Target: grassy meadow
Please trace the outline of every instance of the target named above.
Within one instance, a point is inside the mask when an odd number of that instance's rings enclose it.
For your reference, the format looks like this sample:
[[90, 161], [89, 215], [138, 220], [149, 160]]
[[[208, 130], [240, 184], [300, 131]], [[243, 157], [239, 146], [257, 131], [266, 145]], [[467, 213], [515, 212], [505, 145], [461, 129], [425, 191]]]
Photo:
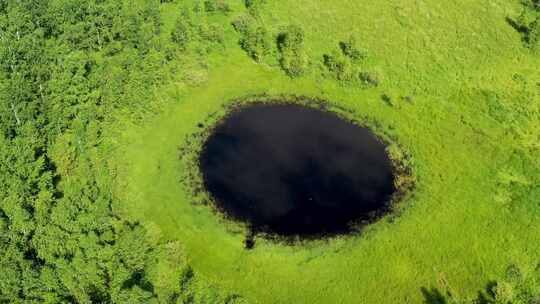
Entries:
[[[540, 211], [538, 204], [538, 173], [535, 158], [527, 159], [516, 151], [516, 139], [507, 120], [501, 121], [493, 111], [510, 111], [522, 107], [538, 107], [539, 59], [522, 46], [518, 35], [504, 19], [518, 12], [518, 6], [506, 1], [456, 3], [435, 1], [324, 2], [320, 1], [270, 1], [260, 12], [264, 24], [275, 32], [290, 23], [299, 24], [306, 32], [306, 49], [310, 62], [308, 75], [295, 79], [289, 78], [272, 63], [256, 63], [235, 46], [237, 37], [232, 31], [225, 37], [232, 43], [212, 58], [199, 86], [186, 88], [173, 84], [163, 89], [175, 92], [165, 110], [140, 126], [129, 127], [123, 134], [116, 154], [119, 158], [118, 193], [123, 211], [156, 225], [167, 239], [181, 241], [194, 268], [214, 284], [240, 294], [253, 303], [421, 303], [424, 298], [420, 288], [436, 288], [460, 298], [474, 298], [492, 280], [502, 277], [510, 263], [530, 268], [540, 257]], [[415, 190], [399, 205], [397, 218], [373, 224], [359, 234], [288, 246], [257, 237], [257, 247], [247, 252], [243, 247], [243, 230], [198, 202], [187, 185], [180, 187], [185, 170], [199, 170], [179, 160], [186, 157], [178, 152], [185, 145], [201, 145], [200, 140], [188, 141], [190, 135], [201, 132], [197, 125], [210, 123], [223, 116], [228, 103], [237, 98], [259, 94], [272, 96], [295, 95], [328, 100], [378, 124], [378, 131], [391, 136], [412, 156], [411, 166], [417, 179]], [[338, 48], [338, 41], [354, 34], [368, 54], [363, 69], [380, 72], [382, 80], [378, 87], [368, 89], [339, 82], [322, 73], [320, 58]], [[510, 171], [527, 180], [527, 186], [505, 184], [500, 176]], [[512, 193], [510, 200], [498, 200], [501, 191]], [[492, 110], [492, 97], [505, 108]], [[394, 101], [389, 105], [380, 98], [385, 93]], [[230, 21], [243, 11], [231, 13]], [[177, 10], [172, 3], [165, 11]], [[517, 195], [514, 191], [532, 192]]]

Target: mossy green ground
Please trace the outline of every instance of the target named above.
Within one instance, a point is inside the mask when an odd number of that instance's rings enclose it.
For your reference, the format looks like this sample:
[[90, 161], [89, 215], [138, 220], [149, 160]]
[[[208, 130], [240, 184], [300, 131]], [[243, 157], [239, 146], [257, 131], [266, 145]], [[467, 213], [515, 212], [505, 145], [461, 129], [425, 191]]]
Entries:
[[[225, 27], [226, 47], [220, 54], [213, 54], [209, 61], [209, 67], [180, 76], [197, 84], [189, 87], [179, 83], [156, 89], [156, 98], [163, 102], [162, 112], [137, 125], [125, 123], [121, 132], [111, 137], [115, 151], [112, 161], [116, 168], [116, 194], [123, 203], [116, 209], [151, 223], [168, 239], [181, 241], [193, 268], [218, 287], [241, 295], [252, 303], [418, 303], [424, 301], [420, 288], [437, 288], [462, 298], [472, 298], [492, 280], [500, 278], [510, 263], [526, 268], [540, 259], [540, 215], [537, 162], [531, 157], [534, 147], [522, 156], [513, 122], [534, 127], [539, 99], [540, 59], [522, 46], [519, 35], [504, 19], [519, 12], [518, 1], [466, 1], [456, 2], [432, 0], [372, 1], [268, 1], [260, 12], [265, 25], [277, 33], [281, 27], [292, 23], [300, 25], [306, 33], [306, 51], [311, 63], [306, 75], [291, 80], [277, 66], [253, 62], [237, 45], [238, 37], [229, 22], [244, 12], [243, 3], [232, 3], [233, 13], [214, 17]], [[384, 219], [354, 235], [288, 246], [258, 237], [254, 250], [244, 250], [242, 229], [229, 222], [225, 222], [207, 206], [197, 205], [191, 189], [183, 183], [187, 170], [197, 170], [180, 160], [179, 150], [193, 134], [200, 132], [197, 124], [207, 122], [210, 115], [222, 115], [227, 104], [235, 99], [258, 94], [307, 96], [327, 100], [379, 124], [378, 130], [396, 139], [412, 158], [412, 167], [417, 178], [415, 190], [400, 204], [399, 215], [392, 221]], [[321, 74], [322, 55], [338, 48], [338, 42], [352, 34], [357, 36], [359, 43], [369, 53], [362, 68], [379, 73], [382, 80], [378, 87], [368, 89], [342, 83]], [[169, 27], [180, 11], [177, 4], [169, 4], [162, 9]], [[510, 171], [515, 178], [506, 184], [501, 176]], [[382, 93], [391, 97], [391, 105], [381, 99]], [[411, 103], [402, 99], [411, 95]]]

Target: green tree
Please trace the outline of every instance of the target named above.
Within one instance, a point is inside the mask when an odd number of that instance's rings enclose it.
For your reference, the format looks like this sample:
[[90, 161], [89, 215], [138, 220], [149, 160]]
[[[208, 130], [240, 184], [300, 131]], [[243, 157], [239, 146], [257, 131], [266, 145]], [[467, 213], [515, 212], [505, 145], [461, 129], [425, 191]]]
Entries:
[[190, 35], [188, 27], [185, 23], [180, 17], [175, 23], [175, 25], [171, 33], [171, 40], [179, 46], [180, 48], [185, 49], [190, 39]]
[[250, 57], [256, 61], [260, 61], [271, 52], [271, 37], [267, 30], [255, 18], [250, 15], [244, 15], [233, 22], [233, 25], [236, 31], [240, 33], [241, 37], [239, 43], [241, 47]]
[[298, 26], [294, 25], [290, 25], [282, 32], [277, 36], [277, 44], [280, 55], [280, 63], [283, 70], [291, 77], [297, 77], [302, 75], [306, 70], [308, 62], [304, 47], [304, 31]]

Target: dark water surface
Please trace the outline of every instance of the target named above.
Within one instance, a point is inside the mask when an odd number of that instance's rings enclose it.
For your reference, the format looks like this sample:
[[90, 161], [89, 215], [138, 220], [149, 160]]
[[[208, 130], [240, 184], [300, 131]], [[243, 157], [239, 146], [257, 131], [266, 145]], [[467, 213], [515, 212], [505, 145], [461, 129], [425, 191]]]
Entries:
[[268, 105], [258, 104], [245, 107], [234, 112], [217, 126], [207, 140], [200, 156], [200, 164], [205, 186], [213, 196], [219, 209], [232, 218], [250, 223], [255, 230], [275, 233], [287, 236], [297, 235], [304, 236], [342, 233], [349, 231], [351, 222], [368, 219], [375, 211], [384, 211], [394, 190], [392, 165], [386, 153], [384, 144], [375, 137], [371, 131], [348, 122], [331, 113], [297, 105]]

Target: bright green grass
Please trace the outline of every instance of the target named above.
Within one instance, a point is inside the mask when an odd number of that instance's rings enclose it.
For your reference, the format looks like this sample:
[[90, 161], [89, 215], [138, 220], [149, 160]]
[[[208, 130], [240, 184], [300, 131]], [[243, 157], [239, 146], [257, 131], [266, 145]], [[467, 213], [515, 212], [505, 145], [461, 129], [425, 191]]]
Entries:
[[[460, 297], [471, 298], [491, 280], [500, 277], [509, 263], [528, 265], [540, 259], [540, 212], [530, 199], [516, 202], [524, 206], [510, 207], [493, 199], [498, 188], [496, 174], [510, 163], [514, 139], [501, 124], [489, 115], [483, 91], [492, 91], [502, 95], [513, 105], [513, 97], [520, 95], [523, 88], [514, 75], [524, 75], [528, 87], [540, 81], [539, 71], [540, 63], [522, 47], [519, 36], [505, 21], [506, 16], [518, 13], [518, 2], [470, 0], [457, 2], [433, 0], [369, 1], [303, 1], [269, 1], [262, 13], [265, 24], [275, 31], [292, 22], [300, 25], [306, 30], [308, 54], [313, 63], [309, 74], [296, 80], [286, 77], [278, 68], [254, 63], [235, 44], [237, 39], [233, 31], [227, 30], [227, 50], [222, 54], [213, 56], [208, 74], [201, 72], [202, 85], [192, 88], [174, 84], [157, 90], [155, 95], [169, 103], [163, 112], [139, 126], [127, 124], [121, 135], [115, 138], [116, 156], [113, 162], [117, 168], [117, 194], [124, 203], [118, 209], [143, 220], [153, 222], [166, 238], [181, 241], [195, 270], [220, 287], [239, 294], [254, 303], [419, 303], [423, 300], [420, 287], [434, 287], [449, 291]], [[367, 228], [361, 234], [291, 246], [281, 245], [258, 237], [254, 250], [244, 251], [242, 230], [212, 213], [210, 207], [192, 205], [194, 200], [181, 182], [185, 176], [186, 162], [180, 161], [178, 150], [189, 136], [200, 131], [196, 126], [214, 112], [221, 116], [226, 103], [237, 98], [262, 93], [273, 95], [304, 95], [328, 100], [379, 123], [383, 132], [395, 138], [413, 158], [417, 184], [412, 196], [401, 204], [400, 215], [393, 223], [385, 219]], [[350, 33], [355, 33], [370, 55], [364, 67], [379, 71], [384, 77], [379, 88], [366, 90], [343, 85], [319, 75], [317, 67], [323, 54], [335, 49], [339, 40], [347, 38]], [[379, 98], [384, 92], [395, 98], [412, 94], [414, 102], [391, 107]], [[224, 26], [241, 11], [241, 3], [235, 3], [233, 15], [223, 21]], [[176, 7], [163, 11], [171, 19]]]

